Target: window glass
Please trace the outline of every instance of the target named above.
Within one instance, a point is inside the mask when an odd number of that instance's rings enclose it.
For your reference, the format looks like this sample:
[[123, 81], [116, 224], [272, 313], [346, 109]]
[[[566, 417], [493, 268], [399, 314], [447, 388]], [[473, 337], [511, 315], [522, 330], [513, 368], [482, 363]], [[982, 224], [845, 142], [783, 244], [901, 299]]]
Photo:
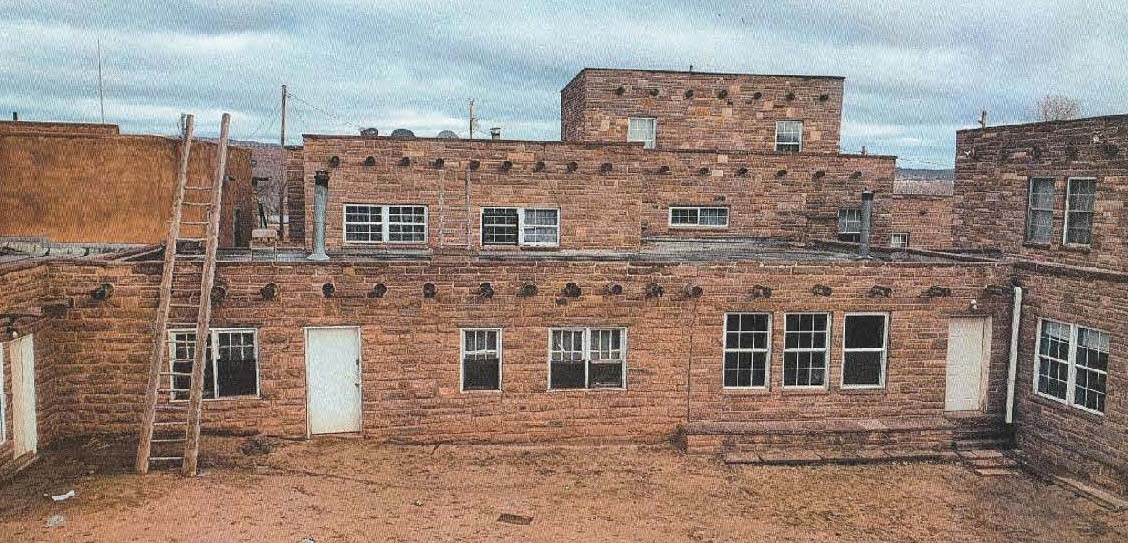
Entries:
[[909, 247], [910, 233], [893, 233], [891, 237], [891, 241], [890, 246], [894, 248], [905, 248]]
[[861, 210], [856, 208], [845, 208], [839, 210], [838, 225], [838, 237], [840, 241], [856, 242], [860, 242], [862, 215]]
[[1071, 328], [1068, 324], [1047, 320], [1043, 320], [1039, 345], [1037, 392], [1062, 400], [1067, 398], [1069, 375], [1069, 356], [1071, 337]]
[[614, 388], [625, 388], [625, 330], [620, 328], [609, 329], [550, 329], [550, 369], [549, 381], [551, 389]]
[[[204, 399], [214, 399], [228, 397], [253, 396], [258, 394], [257, 335], [254, 330], [238, 330], [212, 329], [207, 342], [202, 388]], [[170, 370], [177, 373], [191, 373], [194, 361], [195, 343], [195, 331], [175, 330], [169, 332], [170, 342]], [[170, 379], [173, 400], [189, 399], [190, 376], [172, 375]]]
[[1066, 219], [1066, 243], [1073, 244], [1090, 245], [1092, 240], [1093, 213], [1096, 193], [1096, 181], [1092, 179], [1069, 179]]
[[730, 313], [725, 317], [725, 340], [723, 366], [724, 387], [765, 387], [767, 383], [767, 369], [770, 340], [770, 316], [765, 313]]
[[559, 211], [555, 209], [524, 209], [524, 223], [522, 235], [522, 243], [533, 245], [557, 245], [559, 241]]
[[1107, 388], [1107, 372], [1109, 357], [1109, 349], [1110, 337], [1107, 333], [1078, 326], [1077, 345], [1075, 359], [1076, 367], [1073, 404], [1094, 411], [1105, 412], [1105, 399]]
[[462, 386], [463, 390], [500, 390], [501, 376], [500, 331], [495, 329], [467, 329], [462, 331], [463, 341], [463, 369], [462, 373], [463, 381]]
[[651, 149], [655, 148], [656, 142], [656, 119], [652, 118], [643, 118], [631, 117], [628, 121], [628, 131], [627, 142], [643, 142], [646, 149]]
[[518, 245], [518, 208], [484, 208], [482, 215], [482, 245]]
[[1054, 189], [1054, 180], [1050, 178], [1035, 178], [1030, 180], [1027, 219], [1026, 241], [1037, 243], [1050, 243], [1052, 239], [1053, 223]]
[[803, 122], [799, 121], [780, 121], [776, 123], [776, 151], [787, 152], [799, 152], [801, 148]]
[[783, 361], [783, 386], [788, 387], [820, 387], [825, 385], [829, 326], [829, 315], [824, 313], [805, 313], [786, 315], [784, 360]]
[[383, 233], [382, 210], [381, 206], [357, 205], [345, 205], [345, 240], [353, 242], [381, 242]]
[[426, 238], [426, 227], [425, 208], [421, 206], [388, 206], [388, 241], [405, 243], [412, 242], [424, 242]]
[[844, 326], [843, 386], [881, 386], [883, 382], [883, 370], [885, 353], [886, 315], [846, 315]]

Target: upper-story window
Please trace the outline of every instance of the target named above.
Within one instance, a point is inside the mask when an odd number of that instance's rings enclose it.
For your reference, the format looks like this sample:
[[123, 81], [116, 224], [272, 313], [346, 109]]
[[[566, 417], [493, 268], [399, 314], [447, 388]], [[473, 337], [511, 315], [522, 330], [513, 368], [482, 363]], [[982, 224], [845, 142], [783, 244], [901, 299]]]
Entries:
[[801, 151], [802, 141], [803, 121], [777, 121], [776, 126], [775, 151], [799, 153]]
[[1096, 194], [1096, 180], [1089, 178], [1072, 178], [1068, 180], [1065, 221], [1065, 234], [1064, 243], [1074, 245], [1090, 245], [1092, 241], [1093, 213]]
[[1034, 178], [1030, 180], [1026, 224], [1026, 241], [1031, 243], [1048, 244], [1052, 241], [1055, 181], [1051, 178]]
[[656, 145], [656, 129], [657, 121], [655, 118], [635, 117], [628, 118], [628, 129], [627, 142], [643, 142], [646, 149], [653, 149]]
[[674, 227], [690, 227], [723, 228], [728, 227], [728, 209], [724, 207], [671, 207], [669, 214], [669, 226]]
[[345, 204], [344, 233], [345, 241], [352, 243], [426, 243], [427, 229], [427, 211], [426, 206], [396, 205]]
[[891, 234], [890, 248], [908, 248], [910, 241], [910, 233], [906, 232], [895, 232]]
[[845, 208], [839, 210], [838, 221], [838, 239], [842, 241], [852, 242], [856, 243], [861, 241], [862, 214], [860, 209], [854, 208]]
[[483, 245], [559, 246], [559, 209], [547, 208], [519, 208], [491, 207], [482, 209], [482, 226], [481, 239]]

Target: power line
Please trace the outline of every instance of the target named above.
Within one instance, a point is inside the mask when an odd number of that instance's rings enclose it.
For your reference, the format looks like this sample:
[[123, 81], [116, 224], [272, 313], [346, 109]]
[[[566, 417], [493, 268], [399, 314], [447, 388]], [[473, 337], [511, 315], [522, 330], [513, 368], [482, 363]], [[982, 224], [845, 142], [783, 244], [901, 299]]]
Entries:
[[342, 124], [350, 126], [359, 130], [360, 126], [328, 111], [309, 102], [293, 94], [288, 92], [287, 96], [324, 115]]
[[252, 132], [246, 139], [251, 140], [265, 127], [266, 127], [268, 122], [271, 124], [268, 126], [273, 126], [273, 122], [280, 106], [277, 102], [274, 107], [271, 111], [268, 117], [264, 118], [260, 123]]

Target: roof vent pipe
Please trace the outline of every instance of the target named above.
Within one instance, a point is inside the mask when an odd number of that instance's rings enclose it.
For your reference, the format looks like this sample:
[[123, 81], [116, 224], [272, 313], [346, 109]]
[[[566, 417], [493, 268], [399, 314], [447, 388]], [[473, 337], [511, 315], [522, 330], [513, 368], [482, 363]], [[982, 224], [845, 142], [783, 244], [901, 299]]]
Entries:
[[314, 180], [314, 219], [313, 252], [306, 258], [316, 261], [324, 261], [330, 259], [325, 251], [325, 228], [329, 174], [324, 170], [320, 170], [315, 173]]
[[501, 140], [501, 127], [494, 127], [490, 129], [491, 140]]
[[860, 239], [860, 245], [859, 252], [861, 257], [869, 257], [870, 249], [871, 223], [874, 193], [867, 188], [862, 193], [862, 201]]

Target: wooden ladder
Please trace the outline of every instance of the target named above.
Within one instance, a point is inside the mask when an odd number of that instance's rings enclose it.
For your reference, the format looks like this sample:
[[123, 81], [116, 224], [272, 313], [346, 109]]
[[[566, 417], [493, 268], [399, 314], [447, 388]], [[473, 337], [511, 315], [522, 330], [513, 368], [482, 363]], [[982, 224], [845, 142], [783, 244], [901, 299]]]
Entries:
[[[136, 462], [138, 473], [147, 473], [153, 465], [174, 465], [180, 462], [184, 476], [195, 476], [197, 469], [204, 378], [210, 344], [211, 293], [214, 282], [223, 184], [225, 176], [230, 115], [225, 113], [222, 120], [214, 174], [211, 185], [188, 185], [188, 167], [194, 129], [194, 116], [186, 115], [180, 160], [170, 225], [165, 244], [159, 304], [154, 330], [150, 369]], [[169, 333], [170, 323], [194, 323], [194, 327], [175, 334]]]

